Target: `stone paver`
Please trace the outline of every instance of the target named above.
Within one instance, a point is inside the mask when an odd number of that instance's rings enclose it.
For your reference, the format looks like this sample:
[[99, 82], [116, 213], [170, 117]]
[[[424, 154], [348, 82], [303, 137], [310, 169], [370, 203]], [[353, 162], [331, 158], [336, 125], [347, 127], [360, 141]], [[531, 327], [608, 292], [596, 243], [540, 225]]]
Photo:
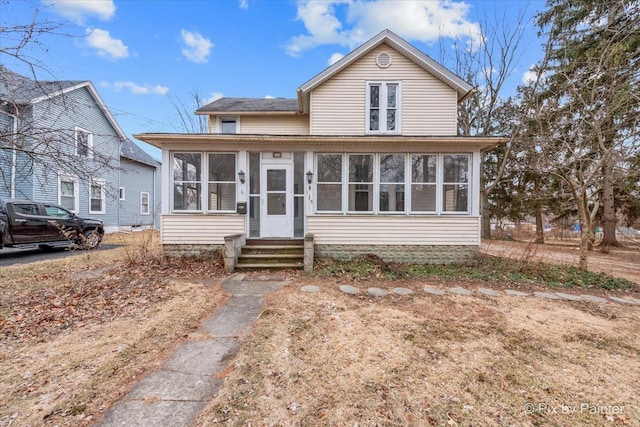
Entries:
[[534, 292], [534, 295], [539, 297], [548, 299], [552, 299], [556, 300], [561, 298], [560, 297], [554, 294], [545, 292]]
[[524, 292], [516, 290], [507, 289], [505, 292], [506, 294], [511, 296], [526, 297], [530, 295], [529, 293]]
[[605, 303], [608, 301], [607, 299], [591, 295], [582, 295], [579, 297], [583, 300], [591, 302]]
[[319, 287], [314, 285], [308, 285], [301, 287], [301, 291], [309, 293], [315, 293], [320, 291]]
[[388, 293], [386, 290], [379, 288], [375, 287], [371, 287], [367, 290], [370, 295], [378, 297], [383, 297], [389, 294]]
[[468, 296], [472, 295], [472, 292], [466, 289], [459, 287], [452, 287], [454, 288], [449, 288], [449, 292], [459, 295], [463, 295]]
[[640, 303], [628, 298], [622, 298], [613, 296], [609, 296], [610, 299], [617, 302], [628, 304], [640, 305]]
[[424, 289], [425, 293], [426, 292], [433, 295], [444, 295], [444, 290], [438, 288], [426, 287]]
[[360, 293], [360, 291], [358, 288], [348, 285], [341, 285], [339, 288], [342, 292], [353, 295], [356, 295]]
[[556, 292], [555, 295], [556, 295], [563, 299], [573, 301], [581, 301], [581, 299], [580, 297], [575, 295], [558, 292]]
[[478, 288], [478, 292], [480, 292], [480, 293], [488, 296], [497, 297], [501, 296], [501, 294], [497, 291], [491, 289], [485, 288]]
[[393, 293], [400, 295], [408, 295], [413, 294], [413, 291], [410, 289], [401, 287], [397, 287], [393, 289]]

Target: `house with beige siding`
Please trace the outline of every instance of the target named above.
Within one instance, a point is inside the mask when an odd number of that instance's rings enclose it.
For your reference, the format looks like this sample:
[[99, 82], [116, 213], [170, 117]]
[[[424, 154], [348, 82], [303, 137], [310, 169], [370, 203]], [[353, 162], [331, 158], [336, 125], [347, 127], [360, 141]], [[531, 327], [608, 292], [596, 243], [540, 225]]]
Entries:
[[477, 251], [480, 243], [480, 182], [481, 152], [503, 142], [500, 138], [457, 136], [457, 111], [459, 103], [473, 91], [473, 87], [392, 32], [385, 30], [297, 88], [296, 99], [221, 98], [195, 111], [208, 119], [209, 134], [140, 134], [135, 137], [163, 149], [161, 240], [166, 253], [187, 253], [224, 249], [228, 270], [238, 268], [252, 245], [303, 242], [305, 269], [312, 268], [313, 256], [350, 259], [359, 254], [375, 254], [386, 260], [444, 263], [464, 260]]

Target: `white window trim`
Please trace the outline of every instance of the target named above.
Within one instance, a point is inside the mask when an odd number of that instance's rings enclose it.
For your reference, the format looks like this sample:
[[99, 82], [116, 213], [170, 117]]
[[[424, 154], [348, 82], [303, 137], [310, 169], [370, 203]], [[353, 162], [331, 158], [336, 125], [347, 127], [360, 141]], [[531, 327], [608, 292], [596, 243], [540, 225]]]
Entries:
[[78, 132], [86, 133], [88, 136], [88, 152], [86, 157], [92, 159], [94, 154], [93, 149], [93, 133], [85, 129], [79, 127], [75, 127], [74, 138], [74, 154], [77, 156], [82, 156], [78, 152]]
[[[237, 174], [239, 170], [239, 163], [240, 153], [231, 151], [172, 151], [170, 154], [171, 163], [170, 178], [171, 190], [170, 211], [173, 213], [192, 213], [223, 214], [236, 213], [236, 209], [228, 210], [209, 210], [209, 193], [208, 186], [210, 182], [219, 182], [217, 181], [209, 181], [209, 163], [208, 158], [209, 154], [235, 154], [235, 161], [234, 182], [236, 186], [236, 205], [238, 201], [238, 189], [241, 185]], [[174, 177], [174, 155], [183, 153], [201, 154], [201, 174], [200, 181], [183, 181], [198, 183], [201, 185], [201, 209], [195, 210], [178, 210], [174, 209], [174, 186], [175, 182]], [[225, 181], [225, 183], [231, 183], [231, 181]]]
[[[378, 135], [397, 135], [402, 134], [402, 81], [366, 81], [365, 106], [365, 134]], [[392, 131], [386, 131], [387, 95], [387, 84], [397, 84], [396, 115], [396, 129]], [[380, 95], [379, 116], [380, 130], [370, 130], [370, 87], [373, 85], [380, 85]], [[381, 128], [384, 122], [384, 130]], [[382, 101], [384, 98], [384, 106]]]
[[217, 119], [217, 128], [218, 132], [216, 133], [222, 134], [222, 121], [225, 120], [234, 120], [236, 123], [236, 130], [235, 134], [239, 134], [240, 132], [240, 116], [218, 116]]
[[[140, 214], [143, 215], [150, 215], [150, 207], [151, 201], [149, 192], [141, 192], [140, 195]], [[144, 208], [143, 199], [145, 194], [147, 198], [147, 210], [145, 213]]]
[[58, 205], [62, 206], [62, 201], [61, 196], [62, 198], [61, 183], [64, 181], [68, 181], [73, 182], [74, 186], [74, 208], [70, 210], [78, 215], [79, 211], [79, 182], [77, 177], [73, 175], [61, 173], [58, 176]]
[[[436, 216], [466, 216], [471, 215], [473, 187], [472, 177], [473, 161], [473, 154], [462, 152], [420, 152], [394, 153], [382, 152], [378, 153], [366, 152], [353, 153], [315, 152], [314, 157], [314, 170], [318, 173], [318, 155], [342, 155], [342, 173], [341, 190], [342, 209], [334, 211], [322, 210], [317, 210], [317, 202], [313, 203], [313, 213], [319, 215], [342, 215], [357, 216], [380, 215]], [[403, 154], [405, 158], [405, 178], [404, 182], [405, 196], [405, 211], [381, 211], [379, 206], [380, 178], [380, 156], [389, 154]], [[374, 155], [373, 186], [373, 211], [348, 211], [349, 193], [349, 155], [364, 155]], [[435, 211], [413, 211], [411, 206], [412, 188], [412, 168], [411, 159], [412, 155], [436, 155], [436, 182], [429, 185], [436, 185], [436, 196]], [[444, 211], [443, 193], [444, 189], [444, 155], [455, 156], [459, 155], [466, 156], [468, 160], [467, 183], [468, 188], [467, 201], [467, 211]], [[314, 179], [313, 192], [318, 195], [318, 180]]]
[[[106, 214], [106, 181], [103, 179], [91, 179], [89, 187], [89, 195], [88, 210], [90, 214]], [[101, 210], [93, 210], [91, 204], [92, 198], [93, 200], [92, 193], [92, 186], [100, 186]]]
[[126, 199], [126, 191], [125, 187], [119, 187], [119, 200], [121, 201], [125, 201]]
[[[235, 213], [237, 209], [225, 210], [211, 210], [209, 204], [209, 185], [213, 183], [235, 183], [236, 188], [236, 206], [238, 201], [237, 194], [238, 186], [240, 185], [238, 176], [237, 175], [239, 169], [238, 164], [239, 153], [235, 152], [215, 152], [209, 151], [204, 153], [203, 160], [204, 164], [202, 169], [206, 175], [204, 175], [203, 184], [204, 187], [202, 192], [204, 198], [202, 206], [205, 212], [214, 214], [219, 213]], [[209, 181], [209, 154], [233, 154], [235, 159], [234, 172], [234, 181]]]

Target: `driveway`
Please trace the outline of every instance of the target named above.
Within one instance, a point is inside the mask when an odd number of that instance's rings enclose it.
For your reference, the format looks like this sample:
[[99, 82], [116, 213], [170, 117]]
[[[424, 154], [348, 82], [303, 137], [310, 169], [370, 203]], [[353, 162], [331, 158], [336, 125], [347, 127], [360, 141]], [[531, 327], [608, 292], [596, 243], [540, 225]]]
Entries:
[[[21, 249], [5, 248], [0, 250], [0, 267], [34, 262], [65, 257], [79, 254], [83, 252], [83, 251], [60, 249], [45, 250], [37, 249]], [[113, 249], [118, 247], [121, 245], [109, 244], [102, 244], [97, 251]]]

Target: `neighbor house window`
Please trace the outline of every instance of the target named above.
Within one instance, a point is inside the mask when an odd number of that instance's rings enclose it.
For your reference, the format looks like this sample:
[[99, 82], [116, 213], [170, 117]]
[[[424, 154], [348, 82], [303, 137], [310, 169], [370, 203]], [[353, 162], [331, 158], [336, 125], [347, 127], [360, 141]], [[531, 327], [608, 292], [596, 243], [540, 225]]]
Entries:
[[422, 212], [429, 213], [436, 212], [437, 174], [437, 155], [433, 154], [420, 154], [411, 156], [411, 210], [414, 212]]
[[182, 153], [173, 153], [173, 211], [198, 211], [202, 210], [202, 153], [182, 152]]
[[342, 154], [319, 154], [317, 157], [317, 187], [316, 207], [317, 211], [337, 212], [342, 211], [342, 180], [343, 158]]
[[124, 201], [125, 199], [125, 187], [120, 187], [119, 190], [119, 200]]
[[89, 212], [93, 214], [104, 214], [106, 210], [105, 205], [106, 198], [105, 195], [105, 180], [92, 180], [90, 184]]
[[93, 135], [89, 132], [80, 128], [76, 128], [75, 133], [75, 154], [79, 156], [86, 157], [93, 157]]
[[442, 195], [443, 201], [443, 212], [468, 212], [469, 190], [469, 156], [465, 154], [461, 155], [443, 155], [443, 191]]
[[140, 204], [141, 202], [140, 209], [140, 213], [143, 215], [149, 215], [150, 211], [149, 194], [148, 192], [141, 192], [141, 197]]
[[396, 134], [400, 133], [400, 82], [367, 82], [366, 95], [366, 133]]
[[369, 154], [353, 154], [348, 156], [349, 162], [349, 180], [348, 187], [349, 201], [348, 210], [358, 212], [372, 212], [373, 208], [373, 155]]
[[219, 120], [219, 125], [220, 133], [225, 134], [233, 134], [238, 133], [238, 117], [221, 117]]
[[209, 202], [208, 211], [235, 211], [236, 207], [236, 155], [233, 153], [208, 153], [208, 169], [209, 173], [208, 186]]
[[379, 195], [379, 211], [384, 212], [403, 212], [405, 209], [405, 154], [381, 154], [379, 165], [380, 176]]
[[79, 209], [78, 186], [78, 181], [76, 177], [65, 175], [60, 175], [58, 185], [58, 204], [75, 213], [78, 213]]

